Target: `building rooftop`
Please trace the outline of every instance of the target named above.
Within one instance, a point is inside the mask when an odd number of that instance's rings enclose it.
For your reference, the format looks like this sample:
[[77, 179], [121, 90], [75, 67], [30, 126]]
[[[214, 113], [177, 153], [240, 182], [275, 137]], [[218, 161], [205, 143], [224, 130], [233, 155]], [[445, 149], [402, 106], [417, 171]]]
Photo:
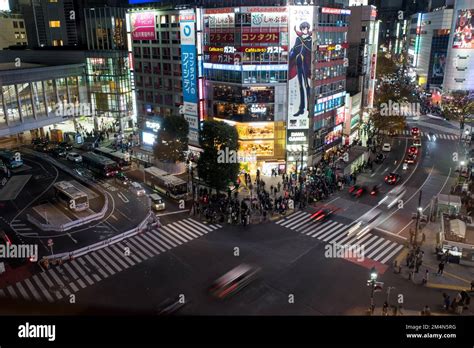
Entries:
[[15, 62], [9, 62], [5, 63], [0, 63], [0, 71], [16, 70], [20, 70], [25, 69], [42, 67], [46, 66], [46, 65], [21, 62], [21, 63], [20, 67], [17, 67]]

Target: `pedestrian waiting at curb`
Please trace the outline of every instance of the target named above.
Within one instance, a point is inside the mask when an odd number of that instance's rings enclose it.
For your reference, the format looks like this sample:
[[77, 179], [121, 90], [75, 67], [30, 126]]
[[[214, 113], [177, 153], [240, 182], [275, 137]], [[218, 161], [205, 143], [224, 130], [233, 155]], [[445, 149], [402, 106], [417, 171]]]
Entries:
[[437, 274], [440, 275], [442, 275], [444, 270], [444, 266], [445, 266], [443, 262], [440, 262]]
[[426, 269], [425, 274], [422, 280], [422, 284], [425, 285], [427, 284], [429, 276], [429, 271], [430, 270]]

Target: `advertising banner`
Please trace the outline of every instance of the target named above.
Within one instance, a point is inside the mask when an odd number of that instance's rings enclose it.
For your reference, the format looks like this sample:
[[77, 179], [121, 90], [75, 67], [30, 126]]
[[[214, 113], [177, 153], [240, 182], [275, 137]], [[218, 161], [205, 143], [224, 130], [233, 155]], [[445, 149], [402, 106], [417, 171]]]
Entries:
[[242, 44], [268, 43], [271, 43], [276, 44], [280, 43], [280, 33], [276, 32], [264, 32], [260, 31], [259, 33], [242, 33]]
[[156, 40], [156, 12], [140, 12], [138, 13], [131, 13], [130, 17], [131, 19], [131, 24], [132, 40]]
[[254, 11], [251, 15], [251, 26], [256, 28], [265, 27], [273, 27], [286, 26], [288, 23], [288, 16], [286, 13], [272, 12], [268, 13], [262, 12], [259, 13]]
[[458, 11], [455, 28], [453, 35], [454, 38], [453, 43], [453, 48], [474, 49], [474, 42], [473, 38], [474, 30], [474, 9], [463, 9]]
[[194, 10], [181, 10], [180, 15], [181, 51], [182, 77], [184, 116], [189, 124], [189, 133], [188, 135], [190, 143], [197, 144], [198, 140], [198, 126], [199, 122], [198, 117], [198, 92], [197, 79], [198, 75], [197, 66], [196, 43], [195, 34], [195, 15]]
[[290, 20], [289, 31], [289, 55], [288, 78], [288, 116], [287, 129], [309, 129], [309, 112], [311, 89], [311, 57], [314, 27], [313, 24], [314, 6], [291, 6], [289, 16]]

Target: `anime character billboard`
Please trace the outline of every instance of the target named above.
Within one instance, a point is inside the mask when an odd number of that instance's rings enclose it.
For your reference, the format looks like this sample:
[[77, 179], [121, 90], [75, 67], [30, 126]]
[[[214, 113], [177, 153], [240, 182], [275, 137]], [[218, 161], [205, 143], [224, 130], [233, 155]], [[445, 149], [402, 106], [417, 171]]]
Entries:
[[290, 44], [289, 58], [288, 81], [288, 129], [308, 129], [309, 125], [309, 104], [311, 92], [311, 58], [313, 35], [313, 14], [314, 8], [309, 6], [295, 6], [290, 8], [289, 44]]
[[464, 9], [458, 11], [458, 14], [454, 33], [453, 48], [474, 49], [474, 42], [473, 38], [474, 30], [474, 9]]

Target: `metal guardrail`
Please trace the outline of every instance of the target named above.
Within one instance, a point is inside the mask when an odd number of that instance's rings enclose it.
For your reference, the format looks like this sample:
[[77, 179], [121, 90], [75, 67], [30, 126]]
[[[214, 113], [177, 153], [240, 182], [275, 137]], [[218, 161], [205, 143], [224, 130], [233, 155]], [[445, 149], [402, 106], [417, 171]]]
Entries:
[[69, 252], [45, 256], [43, 257], [41, 261], [48, 260], [60, 260], [65, 261], [82, 256], [86, 254], [103, 248], [112, 245], [125, 239], [133, 236], [143, 231], [147, 226], [150, 221], [152, 214], [153, 213], [149, 212], [144, 220], [136, 227], [128, 231], [100, 242]]

